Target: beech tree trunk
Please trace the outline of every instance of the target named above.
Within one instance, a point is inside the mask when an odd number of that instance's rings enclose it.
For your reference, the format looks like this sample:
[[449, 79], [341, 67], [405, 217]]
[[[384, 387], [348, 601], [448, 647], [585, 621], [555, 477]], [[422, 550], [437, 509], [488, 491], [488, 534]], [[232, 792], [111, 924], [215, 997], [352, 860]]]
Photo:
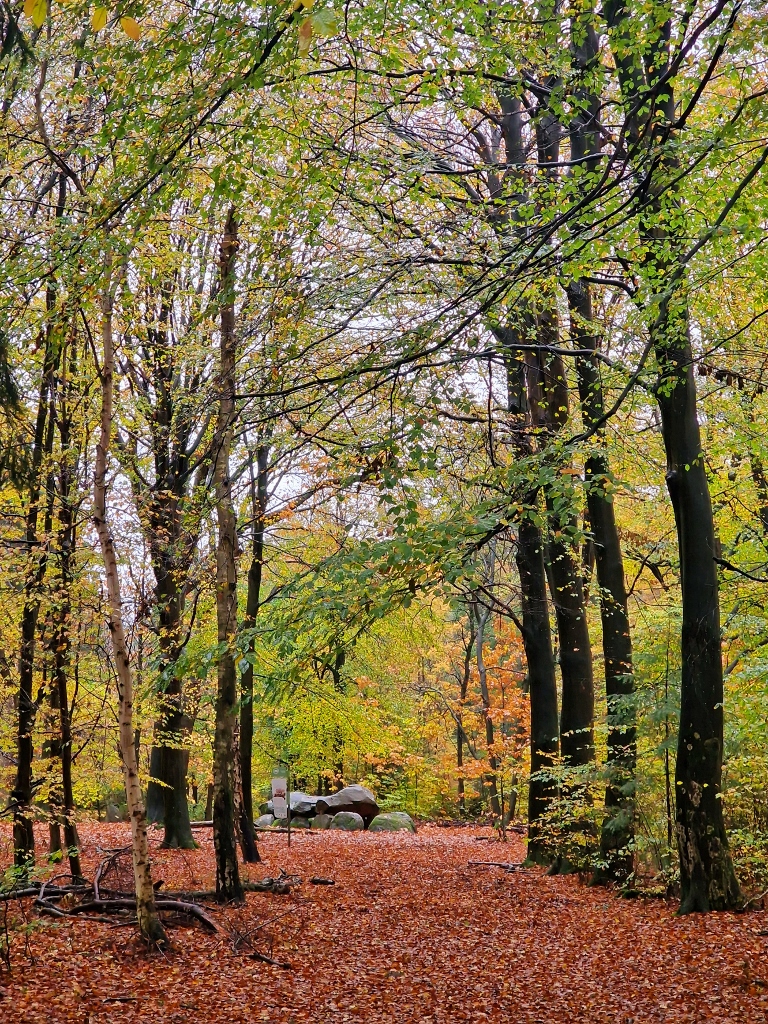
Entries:
[[[194, 538], [184, 537], [182, 506], [188, 481], [188, 458], [183, 451], [184, 436], [175, 437], [174, 442], [179, 449], [171, 460], [166, 449], [173, 417], [173, 399], [166, 387], [165, 407], [156, 411], [156, 418], [166, 427], [167, 435], [154, 439], [155, 478], [159, 481], [148, 500], [148, 535], [155, 585], [155, 595], [159, 618], [159, 644], [162, 655], [160, 670], [163, 689], [150, 758], [150, 779], [147, 796], [149, 820], [164, 823], [164, 848], [196, 849], [191, 828], [187, 795], [187, 774], [189, 755], [185, 740], [190, 730], [190, 721], [184, 710], [182, 680], [174, 667], [182, 652], [182, 611], [184, 603], [181, 581], [188, 570]], [[176, 425], [176, 435], [184, 435], [184, 428]]]
[[[669, 20], [649, 29], [648, 58], [644, 63], [636, 46], [627, 44], [636, 26], [624, 0], [606, 0], [604, 11], [626, 114], [624, 130], [631, 164], [645, 183], [640, 229], [647, 251], [639, 270], [654, 298], [648, 306], [649, 333], [659, 372], [657, 392], [667, 464], [666, 481], [675, 515], [682, 587], [681, 704], [675, 777], [677, 841], [681, 876], [681, 913], [736, 908], [742, 903], [726, 836], [722, 810], [723, 707], [723, 677], [714, 520], [700, 436], [686, 288], [687, 269], [683, 258], [687, 244], [683, 211], [672, 182], [678, 170], [676, 152], [681, 143], [680, 133], [673, 130], [676, 113], [671, 77], [667, 77], [673, 26]], [[640, 115], [649, 122], [640, 127]]]
[[[594, 760], [594, 688], [592, 655], [580, 559], [569, 534], [574, 523], [573, 513], [556, 513], [552, 493], [546, 495], [549, 524], [549, 534], [546, 551], [550, 588], [558, 632], [562, 688], [560, 731], [560, 750], [567, 766], [575, 767], [587, 764]], [[541, 427], [542, 445], [567, 422], [569, 398], [567, 382], [561, 356], [548, 351], [544, 346], [557, 347], [560, 340], [558, 313], [554, 297], [546, 296], [544, 307], [537, 317], [536, 338], [542, 348], [535, 356], [535, 364], [528, 368], [527, 380], [534, 425]], [[561, 127], [556, 116], [542, 103], [542, 111], [536, 122], [537, 155], [545, 175], [556, 179], [560, 150]], [[555, 79], [548, 83], [554, 89]]]
[[[636, 741], [632, 647], [622, 552], [613, 503], [608, 492], [609, 466], [602, 436], [598, 432], [585, 464], [587, 499], [599, 590], [608, 722], [607, 753], [608, 782], [605, 800], [607, 814], [601, 832], [601, 856], [608, 866], [597, 874], [598, 880], [603, 874], [622, 881], [631, 873], [633, 865], [631, 846], [634, 836]], [[597, 350], [597, 341], [592, 328], [592, 304], [589, 283], [580, 281], [569, 285], [568, 295], [571, 312], [571, 337], [574, 347], [581, 350]], [[587, 428], [595, 428], [604, 412], [603, 394], [597, 362], [592, 357], [578, 357], [576, 363], [583, 422]]]
[[113, 536], [107, 520], [107, 471], [113, 418], [114, 356], [112, 323], [113, 307], [111, 272], [110, 267], [101, 300], [103, 358], [101, 378], [102, 395], [100, 433], [95, 462], [93, 522], [99, 539], [105, 571], [108, 602], [108, 621], [117, 676], [119, 741], [128, 810], [130, 816], [132, 837], [132, 855], [138, 923], [141, 934], [151, 945], [161, 947], [167, 945], [167, 937], [156, 910], [148, 850], [147, 825], [139, 779], [133, 724], [133, 680], [122, 617], [122, 602], [118, 565]]
[[[28, 506], [25, 523], [25, 538], [28, 561], [26, 572], [21, 620], [17, 733], [17, 758], [15, 784], [12, 791], [14, 862], [17, 867], [24, 868], [34, 860], [34, 837], [31, 812], [32, 791], [33, 731], [38, 706], [33, 695], [34, 665], [41, 589], [47, 568], [47, 545], [39, 546], [37, 533], [43, 487], [42, 482], [45, 456], [50, 454], [52, 430], [48, 429], [48, 404], [56, 362], [53, 326], [50, 321], [45, 330], [45, 345], [29, 473]], [[55, 302], [52, 286], [48, 286], [46, 298], [49, 317], [53, 315]]]
[[471, 667], [472, 653], [475, 641], [475, 632], [473, 618], [471, 611], [468, 616], [469, 624], [469, 634], [467, 638], [460, 682], [459, 697], [459, 708], [456, 715], [457, 774], [457, 790], [459, 810], [465, 812], [465, 785], [463, 775], [463, 757], [465, 738], [463, 723], [463, 715], [471, 673]]
[[[134, 373], [133, 382], [152, 412], [145, 416], [151, 440], [154, 482], [150, 485], [142, 473], [134, 471], [132, 483], [151, 557], [159, 622], [158, 640], [162, 656], [159, 671], [161, 694], [150, 759], [150, 780], [147, 790], [147, 818], [164, 824], [164, 847], [195, 849], [189, 817], [186, 781], [189, 757], [186, 741], [191, 727], [183, 702], [183, 679], [174, 668], [183, 650], [183, 617], [186, 583], [199, 530], [197, 517], [188, 498], [192, 471], [192, 437], [196, 426], [183, 391], [199, 386], [200, 377], [183, 358], [179, 362], [172, 310], [175, 285], [173, 277], [157, 286], [153, 296], [159, 308], [157, 322], [146, 323], [140, 357], [146, 374]], [[209, 469], [204, 459], [197, 472]]]
[[[60, 565], [60, 590], [54, 611], [52, 692], [56, 694], [59, 722], [58, 754], [60, 758], [62, 783], [61, 799], [65, 846], [73, 879], [80, 880], [82, 875], [79, 853], [79, 840], [74, 815], [75, 808], [72, 781], [72, 738], [68, 680], [71, 661], [71, 599], [73, 580], [73, 565], [76, 548], [75, 508], [73, 502], [74, 475], [79, 448], [73, 446], [72, 431], [72, 412], [69, 401], [69, 383], [62, 386], [61, 407], [58, 415], [61, 455], [58, 484], [59, 490], [59, 520], [58, 541]], [[70, 379], [77, 370], [76, 344], [74, 340], [67, 370]]]
[[[491, 809], [494, 815], [500, 816], [501, 810], [498, 792], [497, 778], [499, 765], [498, 759], [493, 751], [494, 739], [494, 729], [493, 720], [490, 714], [491, 705], [487, 681], [487, 670], [484, 658], [484, 649], [485, 631], [490, 615], [489, 609], [474, 603], [473, 607], [475, 622], [475, 640], [476, 660], [478, 672], [490, 771], [486, 774], [486, 781], [490, 797]], [[490, 560], [495, 562], [495, 553], [491, 551]]]
[[667, 462], [667, 484], [674, 511], [678, 537], [683, 608], [681, 648], [682, 658], [681, 703], [675, 780], [677, 838], [681, 875], [681, 913], [735, 908], [741, 905], [741, 896], [730, 855], [722, 813], [723, 703], [723, 678], [714, 521], [696, 410], [696, 395], [686, 308], [666, 308], [656, 330], [655, 342], [661, 375], [658, 397]]
[[[250, 457], [249, 469], [251, 476], [251, 502], [253, 522], [252, 543], [252, 557], [249, 569], [246, 605], [245, 628], [254, 628], [259, 611], [264, 552], [265, 518], [267, 510], [270, 448], [268, 444], [261, 444], [257, 446], [255, 474], [252, 453]], [[253, 700], [253, 665], [249, 663], [242, 675], [241, 681], [240, 746], [242, 796], [242, 816], [241, 829], [244, 847], [243, 851], [245, 862], [256, 862], [260, 861], [253, 830], [252, 766], [254, 717]], [[255, 645], [252, 641], [248, 648], [252, 655], [255, 649]]]
[[[181, 601], [177, 578], [179, 568], [171, 557], [164, 557], [155, 550], [152, 558], [156, 584], [155, 592], [158, 606], [160, 623], [159, 643], [162, 654], [161, 673], [165, 682], [150, 757], [150, 770], [151, 778], [148, 788], [149, 820], [164, 822], [164, 848], [196, 849], [190, 823], [186, 781], [189, 755], [183, 740], [190, 730], [190, 720], [184, 712], [182, 697], [182, 681], [173, 667], [181, 652], [179, 644], [181, 629]], [[159, 530], [154, 535], [161, 539], [154, 547], [173, 546], [165, 531]]]
[[[601, 856], [607, 867], [596, 873], [597, 881], [604, 876], [618, 880], [626, 879], [633, 869], [632, 845], [634, 838], [636, 742], [632, 648], [622, 551], [612, 501], [608, 493], [609, 465], [600, 423], [605, 408], [598, 360], [589, 354], [575, 359], [582, 416], [585, 428], [596, 431], [585, 465], [587, 501], [600, 602], [608, 723], [607, 754], [608, 781], [605, 799], [606, 815], [601, 832]], [[579, 87], [575, 90], [576, 108], [570, 127], [571, 160], [582, 175], [598, 173], [601, 157], [600, 98], [592, 88]], [[574, 280], [568, 287], [571, 341], [575, 349], [597, 353], [600, 344], [594, 330], [591, 287], [586, 280]], [[571, 20], [572, 62], [580, 82], [594, 82], [599, 60], [599, 41], [592, 22], [593, 13], [588, 7]]]
[[527, 861], [550, 864], [553, 855], [537, 823], [556, 795], [556, 784], [545, 776], [551, 771], [559, 752], [559, 732], [555, 667], [548, 608], [544, 559], [544, 544], [540, 529], [531, 516], [536, 504], [536, 494], [531, 494], [525, 499], [529, 512], [520, 519], [516, 559], [520, 581], [522, 605], [523, 643], [527, 662], [530, 699], [530, 739], [531, 773], [528, 802], [528, 842]]
[[[556, 510], [553, 493], [546, 493], [549, 532], [545, 554], [558, 634], [562, 687], [560, 730], [560, 749], [567, 766], [575, 767], [587, 764], [594, 760], [594, 690], [592, 657], [580, 556], [571, 539], [575, 522], [573, 512]], [[533, 372], [529, 361], [527, 373], [528, 394], [535, 425], [541, 428], [541, 442], [545, 458], [547, 440], [555, 435], [566, 421], [568, 413], [568, 391], [561, 357], [549, 355], [542, 349]], [[556, 346], [559, 342], [559, 327], [556, 308], [549, 306], [537, 319], [537, 341], [544, 346]], [[558, 150], [539, 144], [540, 159], [556, 159]]]
[[[519, 520], [516, 560], [520, 583], [522, 614], [522, 636], [528, 672], [530, 703], [530, 772], [528, 806], [527, 861], [550, 865], [554, 855], [541, 830], [539, 820], [548, 810], [558, 791], [553, 779], [548, 777], [559, 754], [559, 730], [556, 674], [548, 605], [544, 539], [537, 521], [538, 492], [532, 489], [523, 498], [524, 511]], [[507, 403], [517, 452], [522, 458], [530, 457], [533, 448], [530, 432], [531, 426], [525, 375], [526, 359], [513, 348], [517, 332], [508, 331], [499, 336], [503, 339], [508, 393]]]
[[237, 225], [234, 210], [230, 208], [221, 244], [219, 266], [221, 299], [219, 405], [216, 429], [214, 475], [218, 529], [216, 560], [217, 569], [216, 604], [218, 639], [220, 646], [213, 754], [214, 789], [213, 800], [213, 826], [216, 861], [216, 897], [222, 902], [243, 901], [243, 890], [238, 869], [236, 832], [238, 827], [235, 755], [238, 699], [237, 672], [232, 645], [237, 626], [237, 534], [230, 475], [230, 460], [235, 409], [236, 353], [234, 295], [235, 272], [234, 267], [238, 244]]

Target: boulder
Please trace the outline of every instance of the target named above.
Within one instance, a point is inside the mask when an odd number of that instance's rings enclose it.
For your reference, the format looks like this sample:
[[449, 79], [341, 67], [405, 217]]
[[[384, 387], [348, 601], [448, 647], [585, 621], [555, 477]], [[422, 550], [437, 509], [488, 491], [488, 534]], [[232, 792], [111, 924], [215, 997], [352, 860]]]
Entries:
[[268, 827], [274, 824], [275, 820], [274, 815], [270, 813], [264, 813], [254, 821], [255, 828], [261, 828]]
[[327, 830], [330, 826], [333, 818], [330, 814], [316, 814], [311, 820], [311, 828], [314, 829]]
[[[318, 798], [300, 791], [292, 791], [290, 794], [290, 810], [291, 816], [300, 815], [307, 817], [312, 817], [316, 812], [316, 805]], [[259, 809], [262, 814], [274, 813], [273, 803], [270, 799], [260, 805]]]
[[316, 812], [316, 805], [319, 797], [298, 791], [290, 793], [290, 802], [291, 816], [300, 815], [306, 817], [312, 817]]
[[317, 798], [316, 805], [316, 813], [354, 812], [360, 815], [367, 825], [380, 811], [372, 792], [363, 786], [356, 784], [344, 788], [335, 794]]
[[[292, 815], [290, 819], [290, 825], [292, 829], [309, 828], [310, 826], [310, 819], [302, 816]], [[286, 828], [288, 827], [289, 821], [288, 816], [284, 818], [275, 819], [274, 824], [275, 827]]]
[[339, 811], [333, 817], [329, 826], [330, 830], [357, 831], [361, 831], [365, 829], [365, 824], [361, 815], [352, 811]]
[[404, 830], [412, 833], [416, 832], [415, 824], [410, 816], [405, 812], [397, 811], [379, 813], [371, 822], [369, 826], [369, 831], [374, 832], [387, 832]]

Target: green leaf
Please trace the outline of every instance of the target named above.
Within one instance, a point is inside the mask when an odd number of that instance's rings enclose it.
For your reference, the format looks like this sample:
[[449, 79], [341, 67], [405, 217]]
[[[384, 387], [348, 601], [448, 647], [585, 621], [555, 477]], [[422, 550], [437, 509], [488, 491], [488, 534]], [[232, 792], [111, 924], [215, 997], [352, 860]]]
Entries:
[[321, 37], [326, 37], [334, 35], [338, 29], [338, 20], [335, 12], [329, 8], [324, 8], [314, 13], [311, 17], [312, 26], [316, 34]]

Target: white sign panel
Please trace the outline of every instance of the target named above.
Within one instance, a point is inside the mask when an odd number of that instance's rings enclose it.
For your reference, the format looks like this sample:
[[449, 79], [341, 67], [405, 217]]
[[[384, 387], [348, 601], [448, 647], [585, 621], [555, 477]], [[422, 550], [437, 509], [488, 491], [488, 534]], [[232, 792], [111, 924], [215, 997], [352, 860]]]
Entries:
[[276, 818], [286, 818], [288, 815], [287, 799], [287, 780], [284, 778], [272, 778], [272, 793], [273, 813]]

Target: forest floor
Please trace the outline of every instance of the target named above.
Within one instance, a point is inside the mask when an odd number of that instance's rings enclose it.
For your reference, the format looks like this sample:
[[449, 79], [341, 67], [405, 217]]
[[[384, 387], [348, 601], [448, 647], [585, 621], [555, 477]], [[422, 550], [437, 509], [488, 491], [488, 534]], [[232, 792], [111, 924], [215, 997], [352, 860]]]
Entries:
[[[508, 873], [501, 868], [468, 866], [470, 860], [516, 862], [524, 857], [524, 845], [517, 835], [507, 844], [476, 840], [489, 829], [422, 827], [417, 835], [296, 831], [289, 851], [284, 833], [260, 839], [262, 863], [243, 870], [252, 881], [284, 870], [305, 880], [288, 895], [249, 893], [246, 906], [212, 910], [222, 932], [208, 935], [199, 925], [173, 928], [171, 952], [148, 954], [130, 927], [80, 918], [61, 920], [37, 918], [29, 899], [23, 909], [33, 928], [12, 932], [11, 971], [0, 971], [0, 1020], [5, 1024], [105, 1024], [201, 1022], [300, 1024], [307, 1021], [430, 1024], [497, 1021], [518, 1024], [679, 1024], [686, 1022], [768, 1022], [768, 935], [768, 912], [674, 917], [674, 905], [658, 900], [623, 900], [607, 890], [587, 887], [574, 877], [545, 877], [537, 870]], [[153, 851], [154, 875], [168, 889], [212, 886], [214, 863], [210, 830], [198, 830], [199, 851]], [[129, 842], [127, 825], [83, 824], [86, 870], [91, 876], [102, 850]], [[4, 825], [0, 831], [0, 864], [8, 865], [11, 831]], [[291, 964], [286, 970], [252, 959], [253, 950]], [[250, 946], [237, 952], [232, 936], [250, 932]], [[333, 887], [308, 884], [316, 874], [335, 879]], [[16, 901], [8, 914], [19, 915]], [[157, 846], [163, 833], [152, 832]]]

